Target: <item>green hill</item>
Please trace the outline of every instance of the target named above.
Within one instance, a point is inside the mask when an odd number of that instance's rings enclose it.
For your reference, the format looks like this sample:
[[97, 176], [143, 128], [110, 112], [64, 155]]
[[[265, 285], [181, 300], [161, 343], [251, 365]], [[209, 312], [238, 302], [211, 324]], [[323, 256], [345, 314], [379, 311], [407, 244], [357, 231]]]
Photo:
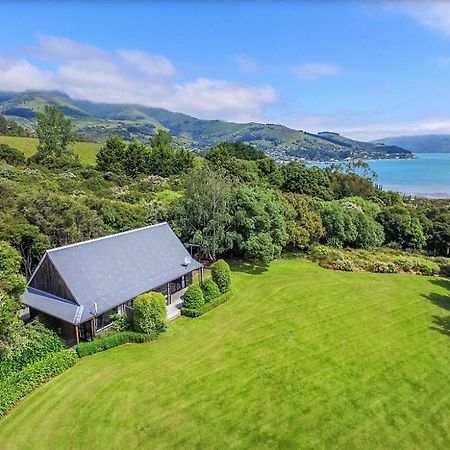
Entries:
[[416, 136], [407, 136], [391, 137], [380, 139], [377, 141], [390, 145], [397, 145], [407, 149], [415, 153], [450, 153], [450, 135], [418, 135]]
[[280, 160], [286, 160], [299, 158], [310, 160], [340, 160], [350, 158], [370, 158], [379, 159], [397, 157], [406, 158], [411, 157], [411, 153], [403, 149], [351, 140], [334, 133], [313, 134], [276, 124], [244, 123], [236, 123], [217, 120], [202, 120], [185, 114], [172, 112], [159, 108], [153, 108], [136, 105], [114, 104], [102, 104], [72, 99], [64, 94], [56, 92], [30, 92], [18, 93], [0, 93], [0, 114], [14, 120], [32, 132], [35, 127], [35, 114], [47, 104], [54, 105], [71, 118], [78, 134], [86, 139], [102, 143], [109, 135], [116, 134], [128, 140], [139, 140], [147, 142], [156, 129], [165, 127], [175, 138], [175, 142], [198, 153], [202, 153], [212, 146], [224, 141], [234, 141], [245, 142], [265, 151], [268, 155]]
[[[35, 154], [38, 142], [36, 138], [9, 136], [0, 135], [0, 144], [6, 144], [23, 152], [27, 158]], [[100, 143], [86, 142], [75, 142], [69, 146], [80, 156], [80, 161], [86, 164], [95, 165], [96, 159], [96, 155], [100, 147]]]

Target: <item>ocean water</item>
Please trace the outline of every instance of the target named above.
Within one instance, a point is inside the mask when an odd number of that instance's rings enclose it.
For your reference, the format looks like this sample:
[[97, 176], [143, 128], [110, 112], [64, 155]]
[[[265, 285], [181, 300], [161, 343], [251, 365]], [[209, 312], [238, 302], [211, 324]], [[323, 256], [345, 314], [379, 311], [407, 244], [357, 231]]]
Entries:
[[436, 198], [450, 198], [450, 153], [421, 153], [416, 155], [416, 159], [406, 160], [380, 160], [368, 161], [371, 168], [377, 173], [378, 177], [376, 183], [382, 186], [384, 190], [391, 190], [412, 195], [417, 195]]
[[[381, 186], [385, 190], [390, 190], [395, 191], [409, 195], [436, 198], [450, 198], [450, 153], [420, 153], [415, 155], [417, 159], [399, 159], [373, 160], [367, 161], [370, 166], [377, 174], [376, 184]], [[316, 165], [320, 167], [328, 166], [328, 163], [316, 163], [307, 165], [309, 166]]]

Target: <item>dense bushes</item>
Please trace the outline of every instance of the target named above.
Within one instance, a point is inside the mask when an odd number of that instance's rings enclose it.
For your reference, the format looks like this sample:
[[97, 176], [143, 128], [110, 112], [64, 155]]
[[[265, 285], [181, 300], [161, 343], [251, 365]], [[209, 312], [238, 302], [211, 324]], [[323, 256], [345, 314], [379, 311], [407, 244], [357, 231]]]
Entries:
[[33, 391], [39, 386], [74, 365], [77, 359], [76, 353], [69, 350], [63, 350], [48, 355], [42, 359], [34, 363], [27, 366], [19, 372], [13, 374], [0, 382], [0, 418], [22, 398]]
[[21, 370], [28, 365], [36, 362], [43, 358], [49, 354], [63, 350], [65, 346], [62, 340], [54, 333], [38, 322], [34, 322], [24, 328], [25, 335], [24, 337], [27, 341], [27, 345], [20, 349], [12, 352], [0, 359], [0, 379], [10, 376], [13, 373]]
[[76, 352], [80, 358], [90, 355], [127, 343], [141, 343], [151, 341], [156, 339], [159, 333], [155, 332], [151, 332], [147, 334], [143, 333], [138, 333], [130, 331], [122, 332], [101, 335], [93, 341], [80, 343], [76, 347]]
[[133, 326], [136, 332], [148, 334], [163, 331], [165, 327], [166, 314], [166, 300], [163, 294], [156, 292], [152, 292], [140, 295], [135, 300], [133, 304], [134, 311]]
[[4, 160], [8, 164], [15, 166], [21, 165], [25, 164], [26, 160], [25, 155], [20, 151], [5, 144], [0, 144], [0, 160]]
[[446, 264], [448, 264], [447, 260], [443, 259], [441, 265], [433, 261], [418, 255], [412, 255], [397, 251], [387, 249], [375, 251], [344, 249], [346, 250], [333, 248], [321, 245], [318, 245], [313, 247], [310, 253], [311, 258], [316, 261], [323, 267], [336, 270], [349, 271], [367, 271], [381, 273], [407, 273], [431, 276], [436, 275], [440, 273], [444, 274]]
[[198, 317], [202, 315], [221, 304], [225, 303], [231, 296], [231, 292], [227, 292], [223, 294], [197, 308], [190, 308], [184, 305], [184, 301], [181, 310], [181, 315], [189, 317]]
[[203, 293], [205, 302], [207, 303], [217, 297], [221, 294], [221, 292], [218, 286], [215, 282], [215, 281], [211, 279], [208, 279], [201, 283], [200, 287]]
[[183, 296], [183, 307], [190, 309], [196, 309], [201, 307], [205, 305], [205, 300], [204, 295], [202, 290], [199, 286], [195, 285], [190, 285], [187, 289]]
[[222, 259], [220, 259], [212, 265], [211, 270], [212, 279], [217, 285], [221, 293], [224, 293], [230, 290], [231, 284], [231, 273], [229, 265]]

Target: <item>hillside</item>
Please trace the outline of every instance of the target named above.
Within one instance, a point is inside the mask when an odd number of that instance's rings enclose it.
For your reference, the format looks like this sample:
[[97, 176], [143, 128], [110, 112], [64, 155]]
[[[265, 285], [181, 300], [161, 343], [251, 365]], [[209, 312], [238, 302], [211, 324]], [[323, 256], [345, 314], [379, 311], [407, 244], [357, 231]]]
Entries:
[[202, 153], [212, 146], [224, 141], [238, 141], [252, 144], [278, 160], [286, 160], [298, 158], [310, 160], [334, 160], [365, 158], [381, 159], [398, 157], [403, 158], [411, 157], [411, 153], [403, 149], [386, 145], [378, 145], [347, 139], [335, 133], [326, 133], [314, 134], [275, 124], [246, 123], [242, 124], [217, 120], [202, 120], [180, 113], [171, 112], [160, 108], [151, 108], [138, 105], [102, 104], [72, 99], [64, 94], [56, 92], [25, 92], [21, 93], [0, 93], [0, 113], [10, 119], [14, 120], [30, 131], [34, 130], [36, 113], [47, 104], [54, 105], [71, 118], [78, 134], [86, 139], [102, 143], [109, 135], [116, 134], [128, 140], [140, 140], [147, 142], [156, 129], [165, 128], [174, 136], [177, 144], [184, 146], [198, 153]]
[[412, 151], [414, 153], [450, 153], [450, 135], [418, 135], [416, 136], [407, 136], [389, 137], [381, 139], [377, 141], [388, 145], [396, 145]]
[[[33, 156], [36, 152], [38, 142], [37, 138], [9, 136], [0, 135], [0, 144], [6, 144], [23, 152], [27, 158]], [[96, 159], [96, 155], [99, 151], [100, 145], [99, 143], [91, 142], [76, 142], [68, 146], [77, 154], [78, 154], [82, 163], [91, 165], [95, 165]]]

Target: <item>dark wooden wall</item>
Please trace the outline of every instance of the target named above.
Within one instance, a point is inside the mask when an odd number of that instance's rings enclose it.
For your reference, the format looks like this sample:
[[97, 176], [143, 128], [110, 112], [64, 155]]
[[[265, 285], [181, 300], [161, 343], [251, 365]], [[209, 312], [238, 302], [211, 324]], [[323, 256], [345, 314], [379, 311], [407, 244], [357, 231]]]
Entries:
[[60, 276], [53, 264], [47, 256], [46, 256], [30, 283], [30, 286], [40, 290], [68, 300], [76, 303], [75, 299], [66, 285], [64, 281]]

